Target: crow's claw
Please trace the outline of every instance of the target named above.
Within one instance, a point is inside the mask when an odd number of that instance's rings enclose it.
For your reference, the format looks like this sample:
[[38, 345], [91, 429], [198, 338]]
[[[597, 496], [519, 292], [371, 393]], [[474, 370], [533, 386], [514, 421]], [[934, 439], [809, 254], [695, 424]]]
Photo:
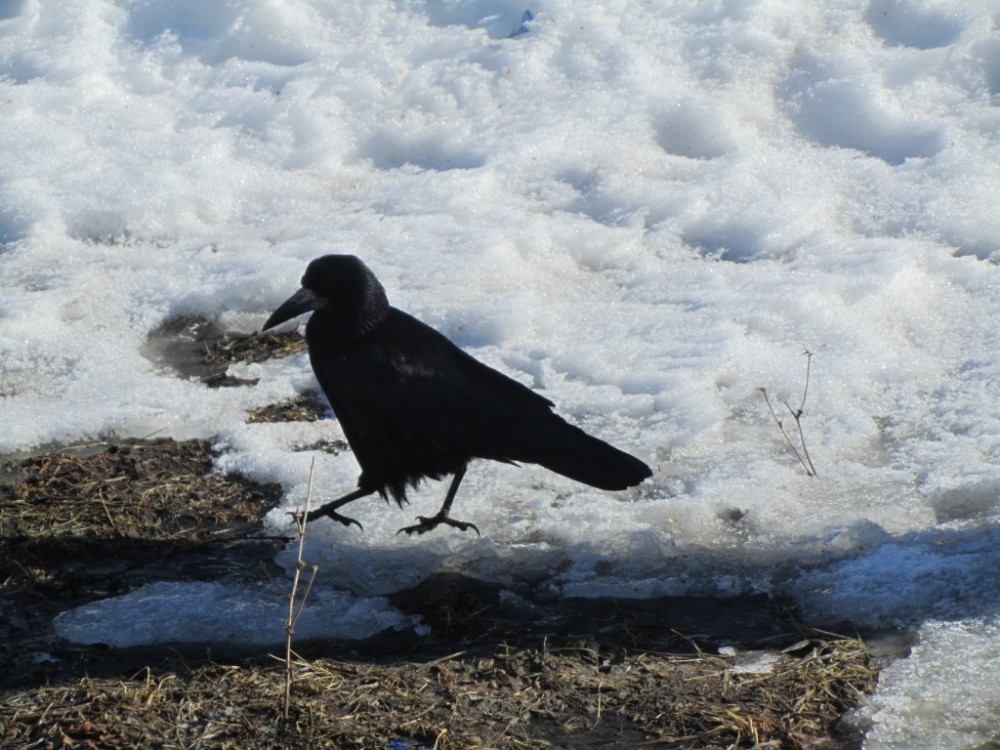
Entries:
[[322, 517], [328, 517], [340, 523], [346, 527], [352, 525], [357, 525], [359, 529], [363, 531], [363, 527], [361, 523], [354, 519], [342, 515], [338, 513], [333, 509], [326, 510], [324, 507], [308, 512], [305, 521], [310, 522]]
[[420, 523], [402, 528], [397, 531], [397, 535], [404, 532], [408, 535], [416, 534], [421, 535], [435, 529], [438, 525], [443, 524], [453, 527], [462, 531], [466, 531], [470, 529], [474, 530], [478, 536], [482, 536], [479, 530], [473, 523], [460, 521], [451, 518], [443, 513], [439, 512], [436, 516], [430, 517], [418, 516], [417, 519]]

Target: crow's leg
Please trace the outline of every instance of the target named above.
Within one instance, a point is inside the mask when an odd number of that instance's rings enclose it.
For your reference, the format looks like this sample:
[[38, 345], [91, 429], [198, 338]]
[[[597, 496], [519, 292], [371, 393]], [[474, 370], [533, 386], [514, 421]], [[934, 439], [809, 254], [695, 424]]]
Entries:
[[313, 521], [320, 517], [326, 516], [346, 526], [353, 524], [358, 525], [359, 529], [363, 529], [362, 525], [354, 519], [336, 513], [337, 509], [355, 500], [371, 494], [376, 490], [373, 489], [360, 488], [336, 500], [326, 504], [315, 510], [310, 511], [305, 518], [307, 522]]
[[423, 534], [434, 529], [440, 524], [444, 524], [465, 531], [471, 528], [481, 537], [478, 529], [473, 523], [459, 521], [449, 517], [449, 512], [457, 491], [467, 468], [464, 466], [455, 473], [442, 507], [436, 515], [431, 517], [418, 516], [418, 524], [402, 528], [396, 533]]

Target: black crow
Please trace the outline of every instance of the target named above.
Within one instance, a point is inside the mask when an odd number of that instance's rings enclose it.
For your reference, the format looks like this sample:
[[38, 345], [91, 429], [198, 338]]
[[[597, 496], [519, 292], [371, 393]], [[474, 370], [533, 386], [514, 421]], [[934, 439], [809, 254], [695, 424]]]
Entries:
[[299, 289], [268, 318], [263, 331], [312, 310], [305, 333], [311, 364], [362, 470], [356, 490], [308, 514], [307, 521], [325, 515], [347, 526], [359, 523], [336, 512], [352, 501], [376, 492], [385, 500], [389, 494], [402, 507], [408, 487], [415, 487], [425, 478], [439, 479], [451, 473], [453, 478], [440, 512], [400, 531], [422, 534], [442, 524], [479, 533], [475, 525], [449, 518], [450, 508], [471, 458], [539, 464], [562, 475], [605, 490], [619, 490], [636, 485], [651, 475], [651, 469], [638, 459], [586, 434], [552, 412], [552, 403], [516, 381], [477, 361], [435, 330], [389, 304], [382, 285], [364, 262], [351, 255], [326, 255], [309, 263]]

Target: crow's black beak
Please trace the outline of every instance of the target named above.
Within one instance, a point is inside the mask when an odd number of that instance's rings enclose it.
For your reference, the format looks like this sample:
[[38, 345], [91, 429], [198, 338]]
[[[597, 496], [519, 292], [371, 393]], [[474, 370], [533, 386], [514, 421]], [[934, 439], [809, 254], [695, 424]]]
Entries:
[[297, 316], [316, 309], [326, 303], [325, 299], [317, 295], [309, 289], [301, 288], [280, 306], [266, 321], [261, 330], [265, 331]]

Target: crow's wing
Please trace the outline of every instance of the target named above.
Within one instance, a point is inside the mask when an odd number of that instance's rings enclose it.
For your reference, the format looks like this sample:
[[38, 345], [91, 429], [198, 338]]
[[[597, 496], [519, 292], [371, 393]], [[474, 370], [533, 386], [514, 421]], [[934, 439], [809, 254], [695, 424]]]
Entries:
[[338, 416], [360, 433], [391, 434], [423, 439], [438, 445], [484, 450], [493, 458], [494, 448], [517, 443], [532, 424], [553, 419], [552, 403], [516, 381], [472, 358], [436, 331], [404, 313], [395, 311], [388, 321], [363, 339], [340, 350], [335, 356], [322, 357], [312, 365]]

